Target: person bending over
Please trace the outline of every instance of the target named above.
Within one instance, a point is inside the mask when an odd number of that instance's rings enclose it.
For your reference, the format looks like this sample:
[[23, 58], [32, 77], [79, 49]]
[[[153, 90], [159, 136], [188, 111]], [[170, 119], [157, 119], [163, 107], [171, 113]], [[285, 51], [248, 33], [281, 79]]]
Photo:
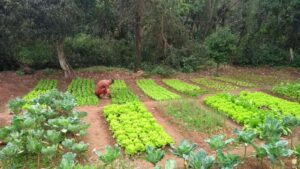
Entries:
[[95, 88], [95, 95], [99, 98], [110, 97], [110, 92], [109, 87], [112, 83], [113, 85], [114, 80], [112, 79], [108, 80], [100, 80], [97, 84]]

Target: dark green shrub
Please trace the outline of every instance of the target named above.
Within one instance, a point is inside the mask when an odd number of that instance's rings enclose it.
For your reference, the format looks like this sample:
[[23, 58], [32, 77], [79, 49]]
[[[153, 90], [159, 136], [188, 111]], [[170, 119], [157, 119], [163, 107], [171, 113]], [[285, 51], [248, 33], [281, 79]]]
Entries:
[[33, 42], [35, 43], [31, 43], [23, 45], [18, 48], [17, 57], [16, 57], [19, 62], [24, 65], [28, 65], [30, 67], [38, 69], [43, 68], [47, 65], [51, 64], [53, 65], [56, 61], [56, 56], [53, 49], [51, 45], [41, 42]]
[[79, 34], [73, 38], [68, 38], [65, 43], [65, 47], [67, 55], [69, 59], [70, 64], [74, 67], [84, 67], [97, 65], [114, 66], [118, 66], [130, 68], [133, 66], [134, 52], [133, 44], [130, 43], [124, 40], [105, 39], [99, 38], [95, 38], [89, 35], [85, 34]]

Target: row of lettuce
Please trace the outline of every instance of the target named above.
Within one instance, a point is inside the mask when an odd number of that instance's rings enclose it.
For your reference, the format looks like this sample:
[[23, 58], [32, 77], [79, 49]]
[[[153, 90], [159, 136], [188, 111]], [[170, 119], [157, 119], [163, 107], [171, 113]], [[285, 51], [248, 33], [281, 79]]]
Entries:
[[[236, 122], [245, 126], [246, 129], [253, 129], [259, 133], [260, 127], [265, 121], [267, 118], [271, 117], [276, 119], [280, 121], [283, 121], [285, 117], [295, 117], [300, 119], [300, 104], [298, 103], [289, 101], [276, 97], [270, 95], [262, 92], [251, 92], [243, 91], [238, 95], [233, 95], [224, 93], [204, 98], [204, 103], [209, 106], [224, 114], [232, 119]], [[288, 127], [286, 130], [288, 131]]]
[[[110, 129], [112, 132], [114, 138], [119, 145], [124, 148], [126, 154], [133, 155], [145, 151], [147, 146], [158, 147], [162, 147], [169, 144], [173, 143], [173, 139], [164, 131], [163, 127], [158, 124], [155, 119], [152, 115], [134, 93], [130, 91], [126, 84], [123, 80], [116, 80], [110, 87], [111, 90], [112, 104], [104, 107], [104, 115], [109, 124]], [[151, 85], [155, 84], [150, 82]]]

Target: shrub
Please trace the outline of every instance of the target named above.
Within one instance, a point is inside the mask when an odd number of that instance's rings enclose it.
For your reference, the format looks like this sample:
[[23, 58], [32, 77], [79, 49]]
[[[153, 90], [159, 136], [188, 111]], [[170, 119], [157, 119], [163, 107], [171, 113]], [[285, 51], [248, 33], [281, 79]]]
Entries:
[[238, 40], [238, 36], [236, 34], [232, 33], [230, 29], [226, 27], [219, 27], [221, 28], [217, 28], [217, 30], [206, 38], [204, 44], [208, 54], [212, 57], [217, 64], [217, 75], [218, 73], [218, 68], [220, 64], [227, 63], [231, 55], [233, 55], [236, 49], [236, 45]]

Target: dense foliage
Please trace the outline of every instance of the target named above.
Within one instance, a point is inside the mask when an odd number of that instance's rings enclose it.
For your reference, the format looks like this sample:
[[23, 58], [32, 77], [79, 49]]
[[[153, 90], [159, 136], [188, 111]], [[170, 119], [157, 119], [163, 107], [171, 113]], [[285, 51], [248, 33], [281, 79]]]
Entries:
[[298, 101], [300, 101], [300, 83], [298, 82], [294, 82], [296, 83], [285, 83], [275, 86], [272, 90], [273, 92], [283, 96], [285, 96], [289, 98], [294, 99]]
[[110, 86], [112, 101], [113, 104], [122, 104], [132, 102], [138, 101], [139, 100], [137, 96], [132, 92], [130, 91], [125, 82], [126, 81], [120, 80], [115, 80], [113, 84]]
[[57, 87], [57, 80], [40, 80], [34, 89], [28, 93], [28, 94], [23, 97], [24, 100], [29, 101], [38, 97], [42, 94], [44, 94], [48, 92], [53, 89], [56, 89]]
[[142, 80], [137, 80], [136, 82], [140, 89], [146, 94], [150, 97], [155, 100], [159, 100], [159, 101], [163, 100], [178, 99], [182, 97], [176, 94], [171, 92], [155, 83], [153, 80], [149, 79], [140, 79]]
[[227, 91], [231, 90], [238, 89], [238, 87], [230, 84], [228, 83], [223, 82], [210, 79], [206, 78], [198, 78], [196, 79], [192, 79], [192, 81], [196, 83], [204, 86], [205, 87], [217, 90], [223, 91]]
[[164, 79], [163, 81], [165, 84], [178, 91], [188, 95], [191, 96], [200, 96], [198, 95], [202, 94], [206, 92], [206, 90], [201, 88], [198, 86], [186, 83], [177, 79]]
[[105, 107], [104, 110], [104, 114], [106, 118], [113, 133], [113, 136], [116, 140], [118, 144], [122, 146], [125, 150], [126, 154], [131, 155], [141, 152], [145, 151], [147, 146], [157, 147], [161, 147], [169, 144], [173, 142], [173, 140], [156, 121], [154, 118], [141, 103], [137, 102], [134, 102], [121, 105], [117, 105], [113, 104]]
[[[71, 66], [82, 67], [103, 64], [108, 65], [128, 67], [132, 68], [135, 59], [134, 54], [134, 39], [141, 36], [142, 47], [141, 64], [154, 67], [158, 64], [167, 65], [178, 70], [189, 72], [202, 68], [211, 63], [207, 55], [214, 56], [221, 53], [229, 63], [255, 65], [290, 65], [299, 66], [300, 62], [299, 48], [300, 44], [299, 37], [300, 4], [299, 0], [281, 1], [260, 0], [244, 1], [221, 1], [205, 0], [189, 1], [185, 0], [165, 1], [161, 0], [143, 1], [140, 25], [142, 29], [140, 36], [135, 36], [137, 3], [141, 1], [105, 0], [101, 1], [91, 0], [84, 1], [70, 0], [44, 1], [26, 0], [16, 0], [12, 1], [1, 1], [0, 6], [0, 49], [0, 69], [15, 69], [24, 61], [31, 66], [37, 68], [43, 68], [36, 62], [28, 62], [39, 56], [34, 51], [38, 51], [40, 56], [48, 59], [38, 60], [42, 65], [54, 58], [62, 50], [57, 50], [58, 44], [65, 43]], [[234, 47], [237, 40], [236, 55], [229, 55]], [[36, 44], [43, 44], [52, 46], [52, 51], [48, 47], [41, 51], [43, 47]], [[57, 60], [52, 64], [47, 66], [58, 65]]]
[[79, 155], [87, 150], [88, 145], [83, 142], [79, 142], [81, 136], [85, 135], [88, 125], [80, 120], [87, 114], [83, 112], [79, 112], [74, 109], [76, 103], [72, 95], [61, 93], [55, 90], [53, 90], [39, 97], [31, 102], [26, 102], [30, 106], [25, 110], [23, 109], [21, 104], [13, 106], [14, 110], [18, 108], [22, 110], [20, 114], [13, 117], [11, 125], [0, 129], [0, 139], [8, 143], [0, 151], [0, 157], [1, 163], [4, 168], [42, 168], [51, 166], [54, 167], [57, 159], [61, 158], [64, 153], [68, 152], [72, 152]]
[[78, 106], [89, 105], [95, 105], [99, 104], [99, 99], [95, 96], [94, 92], [95, 88], [95, 84], [94, 80], [90, 79], [77, 78], [73, 80], [72, 81], [68, 87], [68, 92], [70, 92], [75, 98]]

